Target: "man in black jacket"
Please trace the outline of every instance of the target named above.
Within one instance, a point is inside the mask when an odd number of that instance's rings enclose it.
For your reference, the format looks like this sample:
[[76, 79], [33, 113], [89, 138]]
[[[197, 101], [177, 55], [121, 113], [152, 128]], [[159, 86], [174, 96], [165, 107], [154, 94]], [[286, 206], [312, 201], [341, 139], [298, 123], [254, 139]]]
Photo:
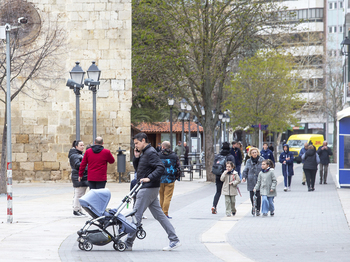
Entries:
[[320, 158], [320, 183], [321, 185], [323, 181], [324, 184], [327, 184], [328, 167], [330, 160], [329, 156], [333, 154], [330, 148], [327, 147], [327, 141], [323, 141], [323, 146], [318, 148], [317, 153]]
[[[170, 241], [170, 245], [162, 249], [165, 251], [169, 251], [178, 247], [181, 246], [179, 239], [176, 234], [174, 228], [167, 217], [163, 212], [158, 199], [158, 194], [160, 187], [160, 179], [165, 170], [164, 166], [156, 151], [148, 142], [148, 136], [144, 133], [138, 133], [133, 138], [135, 146], [133, 163], [135, 171], [137, 174], [137, 180], [144, 183], [142, 187], [137, 194], [136, 198], [135, 209], [137, 209], [135, 216], [138, 225], [141, 224], [142, 217], [145, 210], [149, 208], [154, 217], [161, 225], [167, 233]], [[136, 236], [136, 232], [128, 235], [125, 242], [127, 246], [126, 250], [130, 251], [132, 250], [132, 246]]]

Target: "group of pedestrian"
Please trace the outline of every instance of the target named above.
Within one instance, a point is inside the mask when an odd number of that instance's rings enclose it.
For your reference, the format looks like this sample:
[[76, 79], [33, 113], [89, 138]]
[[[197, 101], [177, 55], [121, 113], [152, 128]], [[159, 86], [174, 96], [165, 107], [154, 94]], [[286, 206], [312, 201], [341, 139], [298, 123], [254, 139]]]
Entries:
[[84, 142], [80, 140], [74, 141], [68, 155], [69, 160], [72, 171], [71, 174], [71, 179], [74, 187], [73, 208], [73, 216], [84, 216], [79, 200], [85, 193], [87, 188], [94, 189], [104, 188], [107, 181], [107, 163], [113, 164], [116, 161], [109, 150], [103, 147], [103, 139], [100, 137], [96, 137], [94, 145], [88, 145], [84, 154]]
[[303, 178], [302, 183], [303, 185], [307, 184], [308, 190], [310, 192], [315, 190], [315, 184], [316, 176], [319, 164], [320, 168], [320, 177], [319, 184], [327, 184], [328, 166], [330, 162], [330, 157], [333, 153], [328, 146], [327, 141], [324, 141], [322, 146], [319, 147], [317, 151], [315, 146], [311, 143], [305, 143], [303, 148], [301, 149], [299, 154], [301, 157], [303, 165]]

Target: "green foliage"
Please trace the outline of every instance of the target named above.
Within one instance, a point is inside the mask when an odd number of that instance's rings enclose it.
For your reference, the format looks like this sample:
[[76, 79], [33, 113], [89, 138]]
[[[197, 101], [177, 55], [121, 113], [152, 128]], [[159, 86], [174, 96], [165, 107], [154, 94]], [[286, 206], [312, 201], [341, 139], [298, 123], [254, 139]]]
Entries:
[[233, 126], [239, 126], [244, 127], [259, 124], [269, 125], [269, 130], [279, 132], [288, 128], [292, 124], [296, 124], [297, 120], [295, 114], [304, 101], [300, 98], [298, 86], [298, 79], [293, 73], [293, 66], [292, 57], [280, 54], [274, 51], [260, 51], [254, 56], [246, 60], [240, 62], [238, 71], [234, 76], [231, 84], [226, 86], [228, 94], [226, 102], [224, 104], [226, 108], [232, 111], [232, 116], [231, 121]]

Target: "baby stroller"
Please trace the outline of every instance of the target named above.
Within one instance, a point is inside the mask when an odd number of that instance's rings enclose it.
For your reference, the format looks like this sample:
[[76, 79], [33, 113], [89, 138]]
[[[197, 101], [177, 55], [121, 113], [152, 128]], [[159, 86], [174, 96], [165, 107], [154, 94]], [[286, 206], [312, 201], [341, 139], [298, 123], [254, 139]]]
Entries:
[[[135, 209], [124, 216], [121, 212], [127, 204], [129, 204], [141, 187], [143, 183], [137, 183], [129, 193], [122, 201], [118, 208], [106, 211], [106, 208], [109, 202], [111, 195], [109, 189], [101, 189], [91, 190], [79, 200], [80, 203], [83, 208], [92, 218], [86, 222], [82, 229], [77, 232], [78, 236], [78, 245], [81, 250], [91, 251], [94, 245], [103, 246], [113, 241], [113, 248], [117, 251], [124, 251], [126, 248], [126, 244], [120, 239], [129, 233], [136, 233], [137, 238], [142, 239], [146, 238], [146, 232], [143, 230], [142, 225], [136, 226], [136, 219], [134, 216], [137, 210]], [[129, 222], [126, 218], [131, 216], [132, 222]], [[94, 226], [93, 229], [89, 227]]]

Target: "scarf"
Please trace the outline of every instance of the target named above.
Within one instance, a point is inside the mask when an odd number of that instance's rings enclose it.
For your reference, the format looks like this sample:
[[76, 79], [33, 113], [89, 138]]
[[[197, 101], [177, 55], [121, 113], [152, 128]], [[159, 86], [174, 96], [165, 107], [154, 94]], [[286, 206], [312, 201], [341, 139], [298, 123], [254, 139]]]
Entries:
[[257, 164], [258, 162], [259, 157], [253, 158], [252, 156], [251, 159], [253, 163], [253, 164]]
[[270, 169], [270, 167], [269, 167], [266, 169], [261, 171], [264, 173], [268, 172]]

